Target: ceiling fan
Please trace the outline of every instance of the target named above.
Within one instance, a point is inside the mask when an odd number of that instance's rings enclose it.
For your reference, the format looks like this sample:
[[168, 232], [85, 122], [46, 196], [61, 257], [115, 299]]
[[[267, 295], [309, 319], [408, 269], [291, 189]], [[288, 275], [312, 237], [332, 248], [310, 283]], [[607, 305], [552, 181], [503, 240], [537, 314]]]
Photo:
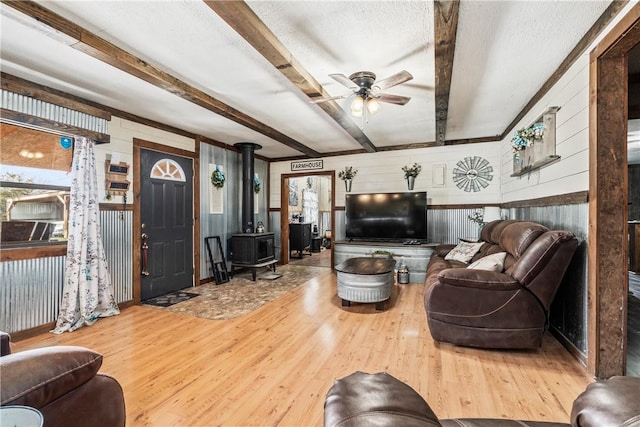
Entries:
[[380, 106], [379, 102], [383, 102], [401, 105], [405, 105], [412, 98], [403, 96], [384, 93], [382, 91], [413, 79], [413, 76], [405, 70], [381, 80], [376, 81], [376, 74], [369, 71], [362, 71], [354, 73], [347, 77], [343, 74], [330, 74], [329, 76], [346, 87], [352, 90], [352, 93], [333, 97], [318, 99], [311, 102], [318, 103], [332, 100], [348, 98], [355, 95], [350, 107], [352, 116], [361, 117], [367, 112], [373, 114], [379, 110]]

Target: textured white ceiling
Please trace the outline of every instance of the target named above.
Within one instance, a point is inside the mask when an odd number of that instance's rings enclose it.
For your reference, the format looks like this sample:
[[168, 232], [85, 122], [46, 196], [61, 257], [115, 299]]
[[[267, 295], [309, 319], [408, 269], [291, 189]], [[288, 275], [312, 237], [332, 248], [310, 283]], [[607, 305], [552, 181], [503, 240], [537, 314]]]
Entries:
[[[200, 0], [151, 1], [94, 1], [37, 2], [162, 70], [323, 154], [362, 148], [318, 106], [313, 103]], [[435, 137], [433, 1], [249, 1], [249, 6], [311, 75], [334, 97], [350, 92], [327, 75], [368, 70], [383, 78], [405, 69], [415, 78], [385, 92], [412, 97], [406, 106], [387, 104], [364, 125], [364, 132], [375, 145], [381, 147], [434, 141]], [[501, 134], [610, 3], [606, 1], [461, 1], [446, 139], [486, 137]], [[301, 153], [68, 47], [69, 40], [2, 4], [0, 58], [3, 71], [127, 112], [231, 144], [240, 141], [254, 141], [264, 146], [259, 154], [272, 158], [296, 156]]]
[[584, 1], [461, 1], [460, 13], [450, 99], [447, 132], [447, 138], [454, 139], [497, 135], [503, 131], [562, 62], [588, 29], [607, 6], [608, 2]]
[[249, 1], [249, 5], [278, 38], [326, 90], [332, 97], [349, 93], [348, 89], [328, 76], [334, 73], [341, 73], [347, 76], [358, 71], [373, 71], [380, 80], [406, 68], [415, 78], [408, 83], [388, 89], [384, 92], [411, 97], [411, 101], [405, 106], [383, 104], [381, 109], [365, 126], [365, 133], [377, 146], [396, 145], [435, 140], [433, 17], [433, 3], [403, 1], [395, 2], [373, 1], [349, 2], [279, 2]]

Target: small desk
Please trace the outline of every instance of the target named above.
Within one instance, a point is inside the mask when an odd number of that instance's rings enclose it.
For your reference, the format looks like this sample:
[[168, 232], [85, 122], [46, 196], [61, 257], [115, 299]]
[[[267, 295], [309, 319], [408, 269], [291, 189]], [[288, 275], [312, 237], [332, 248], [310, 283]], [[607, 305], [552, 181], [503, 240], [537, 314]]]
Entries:
[[384, 301], [389, 300], [394, 283], [394, 274], [395, 260], [390, 258], [368, 257], [357, 257], [348, 259], [335, 267], [337, 273], [338, 291], [338, 295], [342, 300], [342, 306], [350, 306], [350, 302], [376, 303], [376, 310], [384, 310]]

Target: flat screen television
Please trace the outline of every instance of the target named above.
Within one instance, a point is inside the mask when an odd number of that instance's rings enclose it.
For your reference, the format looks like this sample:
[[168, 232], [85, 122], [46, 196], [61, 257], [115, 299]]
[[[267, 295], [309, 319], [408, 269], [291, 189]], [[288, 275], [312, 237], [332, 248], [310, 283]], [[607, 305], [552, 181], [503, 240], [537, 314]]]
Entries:
[[400, 193], [385, 193], [347, 194], [345, 204], [346, 227], [345, 234], [347, 239], [390, 241], [405, 241], [410, 240], [427, 241], [427, 192], [402, 192]]

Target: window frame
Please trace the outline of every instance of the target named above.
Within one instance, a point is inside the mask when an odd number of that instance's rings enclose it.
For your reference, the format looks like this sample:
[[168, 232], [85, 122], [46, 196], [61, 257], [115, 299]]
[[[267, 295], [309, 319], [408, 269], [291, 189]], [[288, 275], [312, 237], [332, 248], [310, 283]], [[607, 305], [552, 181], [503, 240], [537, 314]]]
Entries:
[[[0, 261], [28, 259], [62, 255], [66, 254], [67, 244], [68, 240], [62, 241], [45, 241], [39, 242], [33, 241], [11, 242], [0, 242]], [[60, 186], [8, 181], [0, 181], [0, 187], [5, 188], [18, 188], [44, 190], [59, 191], [70, 191], [70, 187], [66, 186]]]

